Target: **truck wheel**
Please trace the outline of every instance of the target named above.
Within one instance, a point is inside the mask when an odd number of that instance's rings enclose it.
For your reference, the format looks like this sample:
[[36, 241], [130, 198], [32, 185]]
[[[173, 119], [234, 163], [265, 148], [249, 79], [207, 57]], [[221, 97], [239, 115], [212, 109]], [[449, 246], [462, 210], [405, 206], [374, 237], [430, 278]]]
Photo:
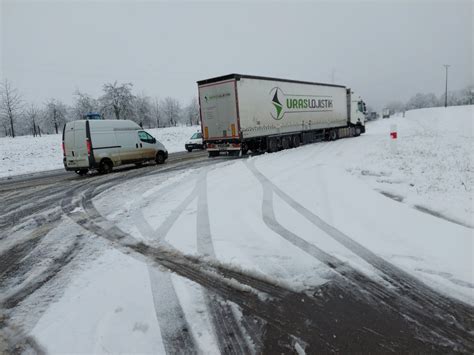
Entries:
[[290, 141], [289, 137], [283, 137], [282, 140], [282, 147], [283, 149], [287, 149], [290, 148]]
[[267, 142], [267, 151], [270, 153], [276, 152], [278, 149], [278, 144], [276, 139], [274, 138], [270, 138]]
[[107, 174], [113, 171], [113, 165], [111, 161], [107, 160], [103, 160], [100, 162], [99, 169], [99, 173], [103, 174]]
[[188, 153], [189, 152], [192, 152], [192, 148], [187, 148]]
[[163, 153], [162, 152], [158, 152], [156, 156], [156, 159], [155, 160], [157, 164], [164, 164], [165, 162], [165, 157]]
[[296, 148], [297, 147], [299, 147], [300, 143], [300, 137], [297, 135], [296, 135], [292, 137], [292, 146]]

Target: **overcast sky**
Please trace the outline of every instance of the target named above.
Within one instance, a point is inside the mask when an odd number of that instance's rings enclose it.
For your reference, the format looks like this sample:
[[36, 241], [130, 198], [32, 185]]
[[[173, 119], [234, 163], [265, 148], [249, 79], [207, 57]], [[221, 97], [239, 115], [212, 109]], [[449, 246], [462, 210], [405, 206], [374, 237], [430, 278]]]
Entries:
[[135, 92], [160, 97], [172, 96], [186, 103], [197, 94], [196, 81], [230, 73], [238, 73], [322, 82], [332, 82], [350, 87], [362, 95], [368, 104], [379, 109], [387, 102], [395, 100], [404, 101], [417, 92], [434, 92], [437, 96], [444, 92], [444, 63], [450, 64], [449, 88], [459, 89], [473, 83], [473, 23], [474, 13], [472, 1], [399, 1], [257, 2], [217, 2], [99, 1], [35, 1], [1, 0], [1, 77], [9, 79], [29, 101], [40, 103], [53, 97], [72, 104], [75, 89], [99, 96], [104, 82], [133, 82]]

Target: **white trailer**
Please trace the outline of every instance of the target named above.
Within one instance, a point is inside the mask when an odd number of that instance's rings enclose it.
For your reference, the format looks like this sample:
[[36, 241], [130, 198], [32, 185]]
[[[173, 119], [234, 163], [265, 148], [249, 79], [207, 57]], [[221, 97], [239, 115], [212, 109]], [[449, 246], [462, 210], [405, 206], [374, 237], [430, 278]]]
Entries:
[[230, 154], [237, 154], [241, 152], [266, 150], [270, 152], [324, 139], [333, 139], [359, 135], [365, 132], [364, 118], [365, 106], [362, 100], [349, 89], [343, 86], [237, 74], [232, 74], [196, 82], [198, 86], [202, 132], [210, 156], [218, 155], [222, 151], [226, 151]]

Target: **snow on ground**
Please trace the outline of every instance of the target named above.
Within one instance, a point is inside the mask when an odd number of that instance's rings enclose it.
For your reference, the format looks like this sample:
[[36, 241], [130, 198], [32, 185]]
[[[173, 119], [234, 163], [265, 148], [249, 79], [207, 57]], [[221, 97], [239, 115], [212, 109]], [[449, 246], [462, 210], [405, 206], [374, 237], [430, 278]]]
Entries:
[[[382, 119], [368, 124], [367, 143], [358, 148], [363, 160], [353, 158], [353, 162], [347, 164], [349, 170], [357, 176], [361, 176], [371, 186], [413, 206], [419, 206], [474, 228], [474, 210], [473, 197], [474, 177], [474, 106], [459, 106], [457, 107], [420, 109], [406, 112], [405, 117], [400, 114], [390, 119]], [[395, 124], [399, 132], [394, 153], [389, 136], [390, 128]]]
[[[62, 134], [52, 134], [39, 137], [27, 136], [21, 136], [13, 138], [9, 137], [4, 137], [0, 138], [0, 178], [9, 176], [18, 175], [63, 168], [61, 144]], [[161, 142], [162, 142], [170, 153], [174, 152], [185, 151], [184, 144], [197, 130], [201, 130], [199, 126], [181, 126], [177, 127], [173, 127], [154, 129], [145, 129], [151, 134]]]
[[[474, 305], [472, 261], [474, 252], [472, 229], [415, 209], [413, 205], [423, 205], [466, 223], [472, 221], [472, 107], [453, 107], [406, 112], [406, 116], [369, 123], [367, 134], [360, 137], [320, 143], [252, 158], [226, 161], [210, 167], [138, 178], [104, 192], [95, 198], [94, 204], [102, 215], [137, 239], [186, 254], [198, 255], [299, 290], [313, 289], [335, 275], [319, 259], [324, 253], [364, 273], [377, 282], [383, 283], [380, 273], [347, 244], [342, 244], [334, 235], [344, 235], [443, 293]], [[132, 260], [126, 255], [110, 251], [82, 272], [77, 281], [68, 285], [61, 299], [50, 306], [32, 332], [40, 344], [52, 352], [163, 352], [158, 333], [163, 334], [173, 324], [153, 315], [166, 313], [167, 308], [181, 308], [201, 352], [216, 353], [216, 342], [206, 313], [202, 288], [192, 282], [140, 261]], [[396, 153], [391, 150], [389, 137], [390, 125], [398, 125], [399, 139]], [[402, 197], [402, 203], [385, 196], [378, 190]], [[159, 301], [152, 300], [159, 293]]]

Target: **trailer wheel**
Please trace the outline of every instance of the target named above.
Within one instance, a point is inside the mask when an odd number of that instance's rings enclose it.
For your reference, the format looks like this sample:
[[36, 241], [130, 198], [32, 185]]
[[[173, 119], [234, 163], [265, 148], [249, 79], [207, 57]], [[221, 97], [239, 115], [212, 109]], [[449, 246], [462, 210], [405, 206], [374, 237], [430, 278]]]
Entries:
[[292, 145], [294, 148], [299, 147], [300, 143], [300, 137], [298, 135], [294, 135], [292, 138]]
[[276, 152], [278, 149], [278, 143], [276, 138], [269, 138], [267, 142], [267, 151], [270, 153]]
[[99, 173], [103, 174], [107, 174], [113, 171], [113, 162], [107, 159], [103, 159], [100, 163], [99, 168]]
[[282, 140], [282, 147], [283, 149], [287, 149], [290, 148], [290, 138], [288, 137], [283, 137]]
[[208, 154], [209, 157], [216, 157], [220, 155], [219, 151], [209, 151]]
[[330, 140], [332, 140], [332, 141], [337, 139], [337, 132], [334, 128], [332, 131], [331, 129], [330, 136]]

